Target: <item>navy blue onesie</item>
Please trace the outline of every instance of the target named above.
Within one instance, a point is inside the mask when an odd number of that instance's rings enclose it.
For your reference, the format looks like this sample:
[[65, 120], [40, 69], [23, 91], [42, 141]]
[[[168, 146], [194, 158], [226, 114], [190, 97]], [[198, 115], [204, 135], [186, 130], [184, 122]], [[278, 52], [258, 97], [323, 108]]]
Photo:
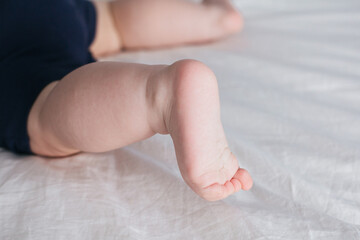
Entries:
[[94, 6], [91, 2], [83, 0], [0, 0], [0, 146], [14, 152], [19, 153], [31, 154], [27, 129], [27, 119], [31, 108], [37, 97], [44, 87], [53, 81], [59, 80], [72, 71], [81, 66], [95, 61], [89, 51], [89, 47], [94, 38], [96, 23], [96, 14]]

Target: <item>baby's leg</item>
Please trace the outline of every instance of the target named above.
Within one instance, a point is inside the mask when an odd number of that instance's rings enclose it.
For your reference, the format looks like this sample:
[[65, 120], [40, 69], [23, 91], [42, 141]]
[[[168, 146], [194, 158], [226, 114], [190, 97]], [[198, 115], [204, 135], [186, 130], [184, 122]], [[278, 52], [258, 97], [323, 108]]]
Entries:
[[[96, 2], [99, 18], [101, 22], [98, 26], [98, 31], [94, 49], [96, 55], [100, 55], [97, 50], [104, 46], [108, 48], [113, 45], [114, 40], [109, 42], [109, 39], [114, 39], [110, 29], [117, 31], [119, 38], [118, 42], [121, 43], [121, 47], [126, 49], [159, 47], [170, 46], [189, 43], [196, 43], [214, 40], [231, 34], [240, 30], [243, 22], [241, 16], [231, 4], [229, 0], [206, 0], [201, 3], [195, 3], [184, 0], [117, 0], [109, 3], [103, 2]], [[110, 23], [108, 14], [113, 14], [114, 24]], [[115, 51], [119, 50], [119, 45], [113, 50]]]
[[157, 133], [165, 134], [170, 133], [174, 143], [179, 167], [184, 179], [193, 190], [201, 196], [209, 200], [217, 200], [225, 197], [241, 189], [247, 190], [251, 187], [252, 181], [250, 176], [245, 170], [238, 167], [238, 163], [228, 147], [220, 119], [220, 110], [216, 78], [206, 66], [196, 61], [188, 60], [183, 60], [169, 66], [161, 65], [152, 66], [146, 65], [111, 62], [102, 62], [90, 64], [80, 68], [71, 73], [59, 82], [51, 84], [44, 90], [35, 103], [30, 113], [28, 127], [29, 131], [31, 148], [36, 154], [51, 156], [64, 156], [82, 151], [91, 152], [101, 152], [118, 148], [149, 137]]
[[205, 1], [201, 4], [194, 3], [184, 0], [120, 0], [110, 3], [114, 14], [116, 24], [125, 48], [159, 47], [189, 43], [203, 42], [216, 39], [238, 31], [242, 25], [242, 21], [241, 17], [236, 10], [232, 8], [228, 0], [223, 0], [209, 1]]
[[165, 132], [160, 130], [149, 121], [153, 110], [148, 100], [149, 89], [157, 79], [149, 78], [153, 74], [159, 74], [166, 66], [153, 66], [114, 62], [98, 62], [89, 64], [77, 69], [66, 76], [62, 80], [48, 85], [42, 92], [36, 101], [30, 113], [29, 120], [29, 129], [31, 150], [40, 155], [51, 156], [64, 156], [82, 151], [89, 152], [102, 152], [118, 148], [149, 137], [158, 132]]

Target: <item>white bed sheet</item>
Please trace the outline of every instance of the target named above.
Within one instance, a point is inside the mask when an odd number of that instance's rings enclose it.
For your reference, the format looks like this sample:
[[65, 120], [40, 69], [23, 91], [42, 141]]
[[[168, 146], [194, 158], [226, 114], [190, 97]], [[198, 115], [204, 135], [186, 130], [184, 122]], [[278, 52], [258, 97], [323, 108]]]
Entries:
[[360, 239], [360, 2], [356, 0], [333, 1], [329, 0], [298, 1], [294, 0], [247, 0], [235, 2], [245, 15], [246, 27], [242, 33], [223, 41], [203, 46], [195, 46], [172, 49], [121, 54], [107, 60], [116, 60], [155, 64], [172, 62], [184, 58], [194, 58], [202, 61], [212, 68], [218, 77], [222, 108], [222, 118], [231, 149], [238, 156], [240, 164], [251, 172], [255, 184], [251, 191], [238, 193], [223, 201], [207, 202], [196, 195], [185, 185], [178, 171], [171, 139], [167, 136], [158, 136], [122, 149], [101, 154], [82, 154], [68, 158], [50, 161], [44, 158], [18, 156], [0, 149], [0, 239], [197, 239]]

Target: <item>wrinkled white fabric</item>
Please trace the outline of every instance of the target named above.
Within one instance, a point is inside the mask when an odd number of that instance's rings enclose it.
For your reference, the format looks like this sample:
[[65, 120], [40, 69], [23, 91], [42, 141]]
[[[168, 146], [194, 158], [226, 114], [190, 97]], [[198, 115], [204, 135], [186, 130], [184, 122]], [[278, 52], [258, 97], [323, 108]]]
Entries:
[[248, 169], [255, 181], [252, 191], [238, 193], [223, 201], [207, 202], [196, 195], [185, 185], [178, 171], [173, 146], [169, 136], [158, 136], [122, 149], [101, 154], [82, 154], [64, 159], [52, 160], [31, 156], [27, 157], [15, 155], [0, 149], [0, 239], [52, 240], [67, 239], [282, 239], [360, 239], [360, 2], [356, 0], [331, 1], [327, 0], [298, 1], [293, 0], [248, 0], [235, 2], [245, 15], [246, 27], [242, 33], [223, 41], [203, 46], [191, 46], [172, 49], [123, 53], [108, 59], [153, 64], [163, 63], [168, 64], [180, 59], [191, 58], [202, 61], [213, 69], [219, 81], [223, 123], [231, 149], [238, 158], [241, 166]]

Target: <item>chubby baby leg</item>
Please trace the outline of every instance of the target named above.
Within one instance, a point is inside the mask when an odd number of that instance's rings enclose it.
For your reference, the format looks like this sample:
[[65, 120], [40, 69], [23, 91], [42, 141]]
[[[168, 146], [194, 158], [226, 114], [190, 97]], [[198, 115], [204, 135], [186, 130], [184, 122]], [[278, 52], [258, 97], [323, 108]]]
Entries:
[[252, 179], [246, 170], [239, 168], [237, 160], [230, 150], [227, 143], [220, 119], [220, 109], [217, 84], [216, 78], [210, 69], [201, 63], [193, 60], [183, 60], [170, 65], [147, 65], [111, 62], [102, 62], [90, 64], [75, 70], [60, 81], [48, 86], [37, 99], [30, 113], [28, 124], [31, 148], [36, 154], [48, 156], [65, 156], [82, 151], [91, 152], [102, 152], [118, 148], [149, 137], [157, 133], [165, 134], [170, 133], [174, 143], [179, 167], [185, 181], [197, 194], [208, 200], [216, 200], [224, 198], [241, 189], [246, 190], [252, 187]]
[[205, 0], [200, 3], [196, 3], [185, 0], [118, 0], [109, 2], [103, 1], [94, 1], [97, 11], [98, 19], [96, 37], [91, 47], [92, 53], [97, 57], [111, 53], [117, 52], [121, 49], [129, 49], [163, 47], [194, 43], [200, 43], [214, 40], [225, 37], [238, 31], [242, 28], [243, 22], [241, 15], [231, 4], [230, 0]]

